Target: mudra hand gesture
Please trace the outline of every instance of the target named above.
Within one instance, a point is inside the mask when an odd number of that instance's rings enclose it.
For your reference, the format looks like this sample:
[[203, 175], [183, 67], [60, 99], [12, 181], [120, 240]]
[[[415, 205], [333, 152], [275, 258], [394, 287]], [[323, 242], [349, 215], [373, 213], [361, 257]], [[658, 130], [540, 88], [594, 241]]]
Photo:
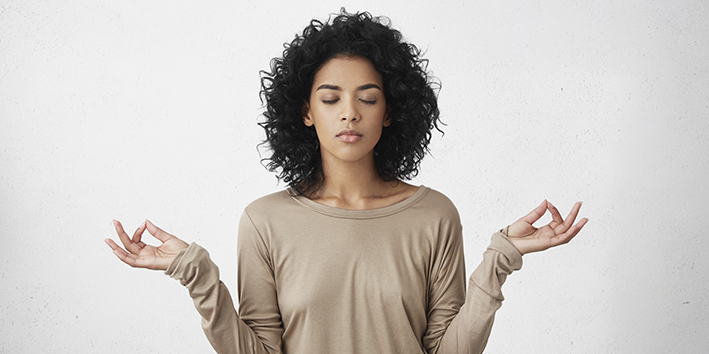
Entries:
[[[588, 218], [583, 218], [573, 225], [581, 206], [581, 202], [575, 203], [565, 221], [561, 216], [558, 210], [549, 202], [545, 200], [536, 208], [528, 214], [514, 223], [508, 226], [507, 233], [510, 240], [517, 249], [523, 254], [540, 251], [569, 242], [581, 229], [588, 222]], [[534, 227], [533, 223], [540, 219], [548, 209], [551, 214], [553, 221], [539, 228]]]
[[[134, 233], [132, 239], [127, 235], [119, 221], [113, 219], [113, 223], [119, 238], [125, 247], [125, 250], [119, 246], [111, 239], [104, 240], [111, 248], [116, 256], [122, 261], [132, 267], [141, 268], [146, 268], [156, 270], [166, 270], [168, 266], [179, 252], [189, 246], [187, 243], [159, 228], [147, 220], [140, 225]], [[146, 244], [141, 241], [142, 235], [147, 228], [150, 234], [163, 243], [157, 247]]]

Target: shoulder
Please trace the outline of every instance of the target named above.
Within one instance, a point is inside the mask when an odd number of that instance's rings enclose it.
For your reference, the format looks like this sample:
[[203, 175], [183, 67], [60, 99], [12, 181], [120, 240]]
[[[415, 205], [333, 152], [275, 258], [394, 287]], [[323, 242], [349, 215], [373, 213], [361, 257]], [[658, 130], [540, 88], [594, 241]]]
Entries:
[[245, 242], [250, 239], [261, 239], [258, 243], [269, 244], [268, 230], [281, 227], [285, 224], [293, 222], [293, 210], [289, 211], [292, 207], [293, 202], [288, 190], [282, 190], [277, 192], [266, 195], [255, 200], [246, 206], [241, 216], [239, 223], [239, 242]]
[[248, 204], [245, 209], [245, 213], [252, 215], [268, 214], [268, 213], [293, 203], [293, 201], [289, 190], [282, 190], [261, 197]]
[[421, 188], [427, 188], [426, 194], [419, 203], [421, 208], [429, 209], [429, 212], [434, 212], [443, 216], [447, 216], [455, 219], [459, 219], [458, 211], [453, 202], [444, 194], [432, 188], [422, 186]]
[[461, 220], [457, 209], [452, 201], [444, 194], [432, 188], [421, 186], [422, 192], [419, 192], [423, 195], [400, 216], [406, 218], [411, 225], [415, 225], [426, 228], [433, 227], [434, 229], [441, 228], [448, 230], [458, 229], [461, 228]]
[[294, 198], [290, 189], [286, 189], [266, 195], [255, 200], [246, 206], [242, 215], [242, 219], [248, 219], [252, 225], [258, 229], [265, 228], [271, 228], [277, 226], [286, 226], [296, 224], [308, 218], [308, 211], [299, 204]]
[[417, 225], [421, 229], [430, 231], [429, 234], [434, 248], [440, 251], [446, 250], [450, 247], [457, 247], [462, 244], [462, 226], [459, 213], [453, 202], [444, 194], [436, 190], [429, 188], [426, 194], [420, 201], [415, 209], [417, 209], [411, 219], [417, 220], [411, 224]]

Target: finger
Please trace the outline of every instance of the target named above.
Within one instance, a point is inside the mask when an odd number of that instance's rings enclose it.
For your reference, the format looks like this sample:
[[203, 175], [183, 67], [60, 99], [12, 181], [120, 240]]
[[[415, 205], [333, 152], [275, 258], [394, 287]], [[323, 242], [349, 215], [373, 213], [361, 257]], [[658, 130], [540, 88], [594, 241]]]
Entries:
[[119, 238], [128, 252], [136, 254], [140, 252], [141, 248], [137, 245], [131, 241], [131, 240], [124, 230], [121, 223], [117, 220], [113, 220], [113, 223]]
[[104, 240], [107, 245], [113, 250], [123, 249], [120, 246], [115, 243], [112, 239], [108, 238]]
[[136, 255], [128, 253], [126, 251], [122, 249], [117, 249], [119, 250], [114, 250], [113, 253], [122, 261], [132, 267], [139, 267], [138, 264], [138, 259]]
[[573, 224], [579, 212], [580, 208], [582, 204], [581, 202], [576, 202], [578, 203], [575, 203], [566, 219], [563, 223], [563, 227], [562, 227], [558, 230], [555, 229], [555, 232], [559, 232], [563, 233], [567, 231]]
[[547, 210], [549, 210], [552, 216], [553, 222], [555, 223], [554, 227], [555, 226], [559, 224], [562, 224], [564, 220], [563, 219], [560, 214], [557, 208], [551, 203], [547, 201]]
[[137, 267], [137, 256], [134, 255], [127, 252], [122, 248], [115, 243], [112, 239], [104, 239], [105, 243], [112, 249], [114, 254], [122, 261], [127, 264], [133, 267]]
[[148, 230], [150, 234], [159, 240], [164, 243], [165, 242], [170, 239], [174, 237], [174, 236], [164, 231], [158, 227], [148, 220], [146, 220], [145, 223]]
[[542, 203], [528, 214], [519, 220], [521, 220], [527, 222], [530, 224], [532, 224], [538, 220], [545, 214], [547, 207], [547, 202], [545, 199]]
[[556, 239], [555, 245], [565, 244], [572, 240], [580, 231], [588, 221], [587, 217], [582, 219], [570, 228], [564, 233], [558, 236], [557, 241]]
[[145, 247], [145, 243], [141, 242], [142, 235], [146, 228], [146, 225], [144, 221], [136, 230], [133, 235], [132, 240], [132, 242], [138, 245], [141, 249]]

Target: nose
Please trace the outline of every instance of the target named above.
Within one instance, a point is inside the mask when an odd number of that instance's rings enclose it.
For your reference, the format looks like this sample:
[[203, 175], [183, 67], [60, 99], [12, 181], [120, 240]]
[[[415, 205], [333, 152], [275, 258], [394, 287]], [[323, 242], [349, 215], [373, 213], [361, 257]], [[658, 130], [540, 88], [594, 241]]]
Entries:
[[342, 110], [340, 115], [342, 121], [356, 121], [361, 118], [356, 106], [356, 103], [351, 100], [344, 100], [342, 107]]

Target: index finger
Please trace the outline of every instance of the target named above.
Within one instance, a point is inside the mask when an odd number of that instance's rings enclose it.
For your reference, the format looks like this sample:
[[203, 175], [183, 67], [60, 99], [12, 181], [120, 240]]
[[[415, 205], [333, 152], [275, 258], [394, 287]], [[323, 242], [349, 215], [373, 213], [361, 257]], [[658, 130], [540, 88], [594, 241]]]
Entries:
[[136, 254], [140, 253], [140, 247], [136, 243], [132, 242], [131, 238], [127, 235], [123, 228], [121, 223], [114, 219], [113, 224], [119, 238], [122, 243], [127, 251], [131, 253]]
[[557, 208], [548, 201], [547, 202], [547, 208], [550, 212], [552, 216], [553, 221], [557, 223], [558, 224], [562, 224], [564, 220], [563, 219], [560, 214]]

